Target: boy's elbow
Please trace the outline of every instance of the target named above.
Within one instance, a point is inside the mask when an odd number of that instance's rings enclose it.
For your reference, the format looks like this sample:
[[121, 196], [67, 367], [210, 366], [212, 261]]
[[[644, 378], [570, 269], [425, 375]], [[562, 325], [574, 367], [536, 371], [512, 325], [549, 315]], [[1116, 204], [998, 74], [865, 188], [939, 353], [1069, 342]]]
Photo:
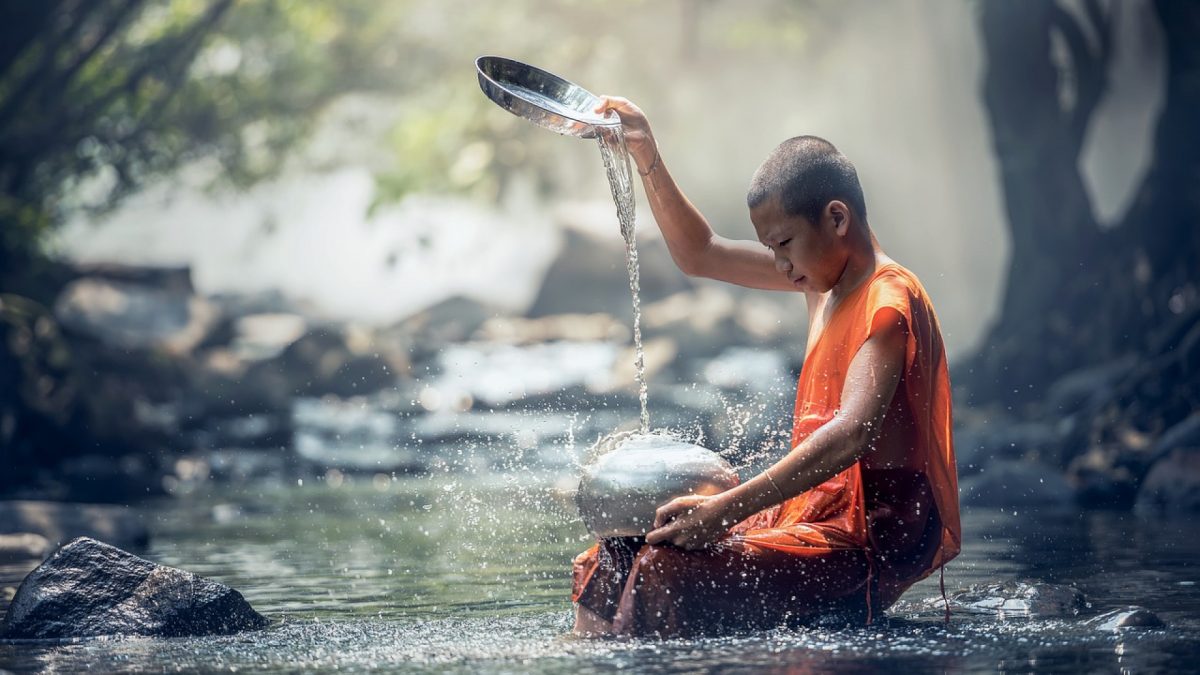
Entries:
[[711, 277], [708, 252], [710, 247], [707, 245], [688, 252], [672, 252], [672, 257], [678, 268], [686, 275], [690, 277]]
[[845, 426], [845, 443], [844, 447], [853, 460], [861, 459], [875, 442], [877, 434], [877, 424], [870, 420], [855, 420]]
[[698, 261], [691, 258], [681, 258], [675, 260], [677, 266], [686, 276], [693, 277], [702, 277], [706, 276], [703, 271], [703, 265]]

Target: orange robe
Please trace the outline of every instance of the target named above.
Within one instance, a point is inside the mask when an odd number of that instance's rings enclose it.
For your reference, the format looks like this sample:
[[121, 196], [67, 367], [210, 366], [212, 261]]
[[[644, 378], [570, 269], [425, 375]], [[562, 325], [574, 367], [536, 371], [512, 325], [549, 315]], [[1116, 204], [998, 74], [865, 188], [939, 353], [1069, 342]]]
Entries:
[[941, 332], [929, 298], [914, 274], [895, 263], [884, 265], [839, 304], [807, 356], [798, 383], [791, 448], [836, 415], [849, 364], [870, 335], [877, 313], [890, 308], [899, 314], [907, 324], [905, 368], [888, 411], [888, 420], [905, 419], [906, 423], [889, 425], [889, 434], [904, 433], [909, 460], [904, 468], [865, 469], [860, 461], [814, 488], [745, 520], [714, 548], [693, 552], [669, 546], [649, 546], [638, 540], [605, 540], [581, 554], [574, 561], [573, 599], [612, 622], [616, 634], [675, 636], [773, 627], [804, 622], [834, 612], [865, 619], [895, 602], [906, 589], [956, 556], [961, 542], [956, 468], [951, 435], [951, 393]]

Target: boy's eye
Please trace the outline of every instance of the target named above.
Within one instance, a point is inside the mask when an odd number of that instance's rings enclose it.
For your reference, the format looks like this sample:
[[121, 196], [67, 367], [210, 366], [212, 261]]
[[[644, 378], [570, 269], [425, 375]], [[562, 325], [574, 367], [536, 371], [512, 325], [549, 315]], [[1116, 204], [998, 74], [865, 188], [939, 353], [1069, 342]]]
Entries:
[[789, 244], [792, 239], [790, 237], [789, 239], [783, 240], [779, 242], [778, 246], [781, 248], [785, 247]]

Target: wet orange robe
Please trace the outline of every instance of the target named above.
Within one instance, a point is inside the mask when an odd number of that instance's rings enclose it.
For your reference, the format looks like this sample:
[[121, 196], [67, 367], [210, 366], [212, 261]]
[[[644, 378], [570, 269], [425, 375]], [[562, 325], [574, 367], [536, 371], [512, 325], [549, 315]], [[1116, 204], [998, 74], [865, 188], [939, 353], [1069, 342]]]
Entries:
[[926, 292], [913, 274], [895, 263], [882, 266], [838, 305], [806, 359], [799, 379], [791, 444], [793, 448], [836, 414], [850, 362], [869, 337], [878, 312], [891, 308], [902, 317], [908, 328], [905, 367], [888, 413], [891, 434], [904, 433], [908, 459], [906, 468], [865, 469], [860, 461], [811, 490], [746, 519], [715, 547], [697, 552], [636, 542], [604, 541], [575, 558], [573, 599], [611, 621], [617, 634], [673, 636], [769, 627], [804, 621], [837, 610], [866, 618], [892, 604], [906, 589], [956, 556], [961, 544], [956, 469], [951, 433], [951, 394], [941, 330]]

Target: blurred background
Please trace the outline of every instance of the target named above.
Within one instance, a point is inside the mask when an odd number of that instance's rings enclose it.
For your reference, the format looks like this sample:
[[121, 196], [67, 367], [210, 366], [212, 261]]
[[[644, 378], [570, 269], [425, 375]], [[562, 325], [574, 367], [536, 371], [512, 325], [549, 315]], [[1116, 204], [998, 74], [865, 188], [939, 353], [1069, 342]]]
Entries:
[[[934, 299], [950, 354], [964, 504], [970, 507], [1027, 506], [1182, 512], [1200, 509], [1200, 322], [1200, 125], [1200, 6], [1185, 1], [1008, 0], [949, 1], [617, 0], [607, 3], [326, 0], [64, 0], [0, 3], [0, 490], [7, 504], [0, 531], [27, 532], [39, 500], [127, 504], [186, 495], [213, 486], [387, 486], [432, 473], [529, 475], [569, 491], [580, 456], [598, 436], [636, 424], [628, 285], [615, 212], [595, 143], [551, 134], [497, 108], [480, 93], [472, 60], [499, 54], [546, 68], [596, 92], [627, 96], [647, 111], [668, 167], [718, 232], [753, 239], [743, 199], [750, 175], [776, 143], [801, 133], [827, 137], [858, 165], [876, 234], [888, 253], [917, 273]], [[638, 227], [651, 419], [750, 467], [785, 452], [794, 387], [804, 351], [805, 311], [799, 297], [736, 289], [685, 277], [671, 263], [639, 189]], [[235, 501], [210, 512], [216, 521], [255, 507]]]

